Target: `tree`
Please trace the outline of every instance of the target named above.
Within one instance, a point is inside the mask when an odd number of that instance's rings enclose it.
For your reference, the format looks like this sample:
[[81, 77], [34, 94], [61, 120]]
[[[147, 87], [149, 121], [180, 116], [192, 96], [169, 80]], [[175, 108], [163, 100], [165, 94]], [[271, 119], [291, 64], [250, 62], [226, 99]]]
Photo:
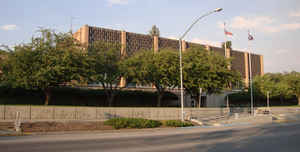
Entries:
[[58, 33], [45, 29], [40, 30], [41, 35], [40, 36], [32, 38], [31, 42], [29, 43], [16, 46], [13, 52], [8, 56], [8, 60], [3, 69], [4, 77], [5, 81], [9, 82], [11, 86], [16, 87], [22, 87], [28, 89], [39, 89], [43, 91], [45, 95], [45, 105], [48, 105], [51, 99], [51, 92], [52, 88], [56, 87], [62, 84], [76, 80], [80, 81], [81, 77], [81, 73], [83, 73], [86, 68], [84, 65], [84, 54], [80, 46], [75, 43], [75, 41], [70, 34]]
[[255, 91], [255, 93], [259, 95], [260, 96], [265, 97], [267, 96], [267, 92], [269, 92], [270, 98], [277, 97], [279, 97], [282, 104], [283, 102], [284, 97], [287, 97], [291, 95], [289, 88], [289, 85], [286, 83], [284, 74], [278, 73], [267, 73], [263, 76], [256, 76], [254, 79], [253, 83], [253, 87]]
[[7, 59], [9, 54], [9, 52], [5, 51], [0, 49], [0, 71], [1, 69], [1, 64], [2, 66]]
[[0, 49], [0, 85], [4, 83], [4, 78], [3, 71], [4, 65], [6, 65], [7, 60], [9, 53], [10, 52], [5, 51]]
[[241, 80], [240, 76], [237, 72], [229, 70], [228, 67], [230, 60], [228, 60], [223, 57], [216, 54], [212, 52], [208, 52], [208, 51], [201, 47], [195, 47], [189, 49], [183, 53], [183, 75], [184, 87], [188, 94], [189, 93], [194, 100], [198, 101], [200, 96], [199, 92], [199, 88], [203, 88], [201, 89], [208, 94], [219, 93], [230, 86], [231, 84], [242, 81]]
[[289, 89], [293, 95], [296, 95], [298, 100], [298, 105], [300, 105], [300, 73], [298, 72], [292, 71], [294, 72], [287, 73], [285, 76], [285, 80], [287, 83], [289, 87]]
[[149, 35], [154, 36], [160, 36], [160, 32], [158, 27], [155, 26], [157, 25], [153, 25], [150, 31], [149, 30]]
[[1, 69], [1, 65], [3, 65], [5, 61], [6, 61], [8, 57], [10, 52], [12, 51], [8, 46], [4, 45], [0, 45], [0, 71]]
[[122, 61], [122, 57], [120, 53], [121, 47], [119, 44], [109, 43], [98, 41], [90, 45], [88, 49], [88, 58], [89, 68], [90, 70], [88, 76], [88, 81], [94, 83], [100, 83], [103, 88], [105, 93], [106, 93], [108, 105], [113, 106], [114, 99], [119, 88], [119, 85], [120, 79], [122, 75], [122, 70], [120, 66]]
[[232, 49], [232, 42], [231, 41], [227, 41], [222, 43], [222, 48], [225, 49], [225, 44], [226, 42], [226, 47], [230, 49]]
[[162, 105], [162, 98], [167, 88], [172, 88], [176, 87], [178, 83], [179, 71], [179, 61], [178, 52], [173, 50], [164, 49], [156, 53], [152, 50], [143, 51], [138, 53], [124, 61], [123, 65], [125, 70], [125, 76], [130, 79], [131, 78], [133, 82], [140, 84], [147, 85], [154, 85], [157, 91], [158, 96], [157, 99], [157, 105], [158, 107]]

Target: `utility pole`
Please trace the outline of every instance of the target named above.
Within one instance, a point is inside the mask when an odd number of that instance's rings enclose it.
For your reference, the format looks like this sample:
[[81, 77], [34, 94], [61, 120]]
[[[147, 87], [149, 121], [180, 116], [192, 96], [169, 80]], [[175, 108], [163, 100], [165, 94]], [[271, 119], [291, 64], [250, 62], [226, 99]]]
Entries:
[[73, 20], [76, 19], [75, 17], [71, 16], [70, 19], [70, 31], [72, 35], [73, 33]]
[[203, 88], [199, 87], [199, 101], [198, 108], [202, 107], [201, 106], [201, 99], [202, 93], [202, 89]]
[[180, 97], [181, 101], [181, 121], [184, 121], [184, 107], [183, 98], [184, 100], [183, 95], [183, 73], [182, 69], [183, 71], [182, 64], [182, 40], [198, 21], [207, 16], [214, 13], [219, 12], [223, 10], [222, 8], [217, 8], [197, 18], [189, 27], [179, 39], [179, 51], [180, 67], [180, 89], [181, 99]]
[[270, 111], [269, 98], [270, 94], [269, 96], [270, 92], [268, 90], [267, 93], [267, 106], [269, 113]]

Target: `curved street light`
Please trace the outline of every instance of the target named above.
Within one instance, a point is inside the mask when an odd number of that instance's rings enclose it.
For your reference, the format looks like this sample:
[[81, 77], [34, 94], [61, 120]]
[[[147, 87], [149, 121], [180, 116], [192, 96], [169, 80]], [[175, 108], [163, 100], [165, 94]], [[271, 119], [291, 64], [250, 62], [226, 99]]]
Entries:
[[184, 121], [184, 115], [183, 106], [184, 108], [183, 101], [183, 79], [182, 62], [182, 40], [193, 27], [198, 21], [207, 16], [214, 13], [219, 12], [223, 10], [222, 8], [217, 8], [205, 14], [196, 19], [189, 27], [179, 39], [179, 48], [180, 64], [180, 83], [181, 99], [181, 120]]

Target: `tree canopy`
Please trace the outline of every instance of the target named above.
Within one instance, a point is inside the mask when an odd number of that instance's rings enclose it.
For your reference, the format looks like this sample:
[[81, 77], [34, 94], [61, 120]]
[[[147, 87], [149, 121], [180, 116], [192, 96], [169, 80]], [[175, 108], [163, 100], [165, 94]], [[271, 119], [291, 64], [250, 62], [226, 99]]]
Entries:
[[201, 47], [192, 47], [183, 53], [183, 75], [184, 87], [187, 92], [198, 102], [199, 96], [199, 89], [202, 88], [202, 90], [208, 94], [219, 93], [225, 89], [230, 87], [230, 84], [240, 81], [241, 79], [240, 75], [236, 72], [228, 69], [228, 67], [230, 60], [225, 59], [225, 57], [219, 55], [212, 52], [208, 52], [208, 51]]
[[270, 98], [276, 97], [280, 97], [281, 100], [283, 100], [283, 98], [289, 96], [290, 94], [289, 87], [287, 83], [285, 81], [284, 75], [280, 73], [268, 73], [263, 76], [256, 76], [254, 79], [253, 83], [253, 87], [256, 93], [261, 96], [264, 97], [268, 96], [267, 95], [267, 92], [269, 92]]
[[125, 70], [125, 76], [135, 82], [139, 84], [148, 85], [152, 85], [156, 88], [158, 95], [157, 106], [161, 106], [161, 101], [164, 94], [167, 88], [172, 88], [176, 87], [178, 83], [179, 71], [179, 61], [178, 52], [168, 49], [163, 49], [156, 53], [152, 50], [148, 50], [140, 52], [131, 57], [124, 61], [123, 65]]
[[52, 31], [48, 30], [40, 30], [40, 36], [32, 38], [32, 41], [29, 43], [16, 46], [13, 52], [9, 55], [6, 63], [3, 67], [3, 73], [5, 81], [10, 83], [9, 84], [14, 87], [21, 87], [29, 89], [40, 89], [44, 91], [45, 95], [45, 105], [49, 104], [51, 96], [51, 88], [56, 87], [62, 84], [69, 82], [72, 80], [81, 80], [81, 74], [87, 68], [84, 65], [84, 54], [81, 48], [75, 42], [75, 41], [70, 34], [56, 33]]
[[227, 41], [222, 43], [222, 48], [226, 49], [225, 48], [225, 44], [226, 42], [226, 46], [228, 49], [232, 49], [232, 42], [231, 41]]
[[300, 105], [300, 73], [298, 72], [292, 71], [294, 72], [291, 72], [287, 74], [286, 73], [286, 77], [285, 79], [289, 87], [289, 89], [293, 95], [296, 95], [298, 99], [298, 105]]
[[122, 71], [121, 67], [122, 57], [120, 52], [121, 48], [121, 45], [113, 43], [101, 42], [102, 41], [97, 41], [95, 42], [89, 46], [88, 51], [89, 75], [88, 73], [87, 77], [89, 82], [95, 83], [99, 83], [103, 88], [108, 98], [108, 102], [109, 106], [112, 106], [117, 90], [119, 87], [120, 80], [122, 75]]
[[0, 87], [4, 82], [4, 78], [3, 71], [4, 65], [6, 65], [7, 60], [9, 53], [5, 51], [0, 49]]
[[154, 36], [160, 36], [160, 32], [159, 28], [155, 25], [154, 24], [149, 32], [149, 35]]
[[296, 72], [291, 72], [289, 73], [268, 73], [263, 76], [258, 76], [254, 78], [253, 86], [256, 93], [257, 93], [262, 96], [266, 97], [268, 91], [269, 93], [271, 98], [274, 97], [280, 97], [281, 103], [285, 97], [289, 97], [293, 95], [297, 96], [298, 98], [298, 103], [300, 106], [300, 73]]

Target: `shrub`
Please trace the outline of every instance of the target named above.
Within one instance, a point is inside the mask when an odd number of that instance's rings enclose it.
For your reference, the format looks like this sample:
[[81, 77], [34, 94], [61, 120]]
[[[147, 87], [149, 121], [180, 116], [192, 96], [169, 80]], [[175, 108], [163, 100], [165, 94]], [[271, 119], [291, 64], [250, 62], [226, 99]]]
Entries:
[[[101, 89], [78, 88], [74, 88], [65, 86], [60, 86], [62, 87], [53, 88], [52, 93], [50, 104], [53, 105], [62, 105], [67, 106], [65, 105], [82, 106], [97, 106], [106, 107], [108, 106], [107, 102], [102, 102], [106, 100], [106, 96], [105, 92]], [[8, 86], [2, 86], [0, 83], [0, 104], [17, 104], [24, 105], [28, 104], [37, 105], [44, 105], [44, 93], [40, 90], [29, 90], [21, 88], [12, 88]], [[138, 90], [133, 91], [131, 90], [118, 90], [114, 103], [114, 107], [156, 107], [157, 103], [157, 93], [153, 92]], [[177, 106], [170, 103], [173, 100], [177, 100], [177, 96], [170, 92], [166, 92], [163, 98], [165, 104], [162, 106]]]
[[165, 125], [171, 127], [182, 127], [193, 126], [193, 124], [189, 122], [183, 122], [179, 120], [169, 120], [165, 122]]
[[126, 128], [153, 128], [161, 126], [163, 124], [159, 121], [153, 120], [149, 120], [141, 118], [114, 118], [109, 120], [108, 120], [104, 122], [105, 125], [109, 125], [114, 127], [115, 129]]

